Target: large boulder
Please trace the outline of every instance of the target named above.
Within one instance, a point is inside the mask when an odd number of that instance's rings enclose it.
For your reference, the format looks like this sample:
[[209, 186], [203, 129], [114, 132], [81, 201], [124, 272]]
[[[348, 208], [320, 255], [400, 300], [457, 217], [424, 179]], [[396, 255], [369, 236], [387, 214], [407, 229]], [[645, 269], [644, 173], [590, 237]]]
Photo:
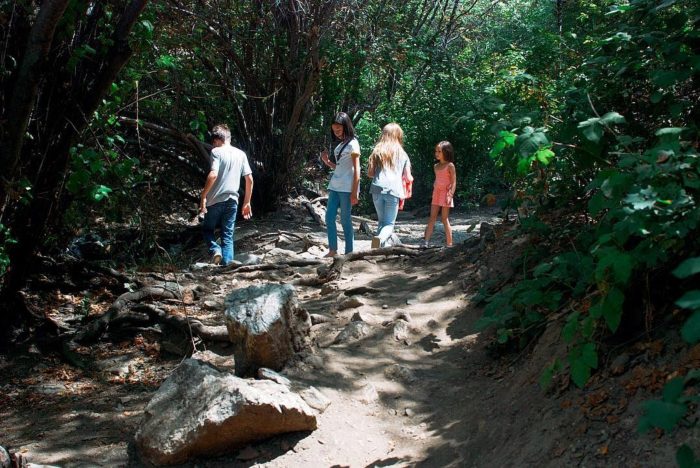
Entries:
[[229, 373], [223, 373], [199, 361], [186, 359], [161, 386], [145, 409], [144, 420], [135, 438], [140, 455], [149, 462], [156, 465], [180, 464], [196, 456], [212, 456], [231, 452], [253, 442], [279, 434], [316, 429], [317, 425], [313, 410], [295, 393], [286, 386], [269, 380], [242, 379]]
[[233, 344], [237, 375], [244, 376], [254, 375], [261, 366], [280, 371], [293, 355], [309, 346], [311, 322], [308, 312], [298, 306], [294, 289], [291, 285], [267, 284], [237, 290], [225, 298], [225, 318], [230, 340]]

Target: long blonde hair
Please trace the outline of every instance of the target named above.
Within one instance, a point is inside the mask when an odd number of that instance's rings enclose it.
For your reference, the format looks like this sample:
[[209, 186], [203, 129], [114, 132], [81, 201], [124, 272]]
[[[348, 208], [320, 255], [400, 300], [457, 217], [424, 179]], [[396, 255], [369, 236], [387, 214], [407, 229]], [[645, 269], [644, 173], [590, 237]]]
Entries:
[[396, 165], [398, 161], [398, 157], [403, 144], [403, 131], [397, 123], [389, 123], [383, 127], [381, 136], [374, 148], [370, 156], [370, 164], [376, 168], [388, 168], [393, 169]]

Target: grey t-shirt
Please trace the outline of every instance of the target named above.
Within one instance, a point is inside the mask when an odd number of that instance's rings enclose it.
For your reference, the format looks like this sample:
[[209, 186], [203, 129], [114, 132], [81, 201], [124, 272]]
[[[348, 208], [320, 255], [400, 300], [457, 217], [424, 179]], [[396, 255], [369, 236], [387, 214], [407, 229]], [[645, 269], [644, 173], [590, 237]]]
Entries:
[[237, 201], [239, 197], [238, 193], [240, 186], [240, 178], [252, 173], [245, 153], [239, 149], [234, 147], [229, 144], [225, 144], [221, 146], [213, 149], [211, 153], [211, 163], [210, 170], [217, 173], [217, 178], [207, 195], [207, 206], [226, 201], [232, 198]]
[[[358, 140], [354, 138], [346, 145], [342, 142], [336, 146], [334, 151], [337, 163], [327, 189], [339, 192], [346, 192], [348, 193], [352, 191], [353, 176], [354, 174], [351, 153], [360, 153], [360, 146]], [[342, 154], [337, 154], [342, 150]]]
[[400, 149], [396, 159], [396, 163], [394, 168], [377, 168], [370, 189], [370, 193], [377, 194], [383, 193], [395, 196], [401, 199], [405, 198], [405, 191], [403, 181], [403, 175], [407, 167], [410, 168], [410, 160], [404, 150]]

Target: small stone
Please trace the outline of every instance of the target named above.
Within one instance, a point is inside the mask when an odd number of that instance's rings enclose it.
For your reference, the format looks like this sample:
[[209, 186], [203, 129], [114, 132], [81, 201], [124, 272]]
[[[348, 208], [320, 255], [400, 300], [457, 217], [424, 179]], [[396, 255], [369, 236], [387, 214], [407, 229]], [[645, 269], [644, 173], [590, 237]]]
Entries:
[[383, 304], [382, 307], [382, 309], [388, 309], [389, 306], [387, 304]]
[[282, 375], [270, 369], [261, 367], [257, 372], [257, 378], [264, 380], [270, 380], [275, 382], [281, 385], [287, 386], [291, 386], [291, 381]]
[[208, 309], [212, 310], [217, 309], [219, 305], [216, 301], [212, 300], [207, 300], [203, 302], [203, 306]]
[[415, 414], [413, 410], [409, 408], [406, 408], [405, 411], [405, 415], [409, 417], [411, 417]]
[[373, 384], [367, 383], [362, 389], [358, 398], [359, 401], [363, 403], [368, 404], [372, 403], [378, 400], [379, 396], [377, 391]]
[[395, 340], [400, 341], [406, 340], [409, 336], [410, 332], [407, 322], [402, 320], [398, 320], [394, 323], [393, 330], [393, 335]]
[[338, 311], [343, 310], [351, 308], [356, 308], [361, 306], [365, 304], [356, 296], [352, 296], [352, 297], [346, 299], [341, 302], [338, 306]]
[[328, 283], [321, 288], [320, 294], [325, 296], [326, 295], [330, 294], [338, 290], [338, 289], [337, 285]]
[[406, 302], [407, 305], [413, 305], [417, 304], [417, 300], [414, 298], [409, 298], [411, 299], [407, 299]]
[[396, 415], [397, 413], [397, 411], [396, 410], [392, 408], [393, 409], [389, 409], [389, 411], [388, 411], [390, 415]]
[[435, 320], [434, 319], [430, 319], [426, 324], [429, 329], [435, 329], [439, 327], [439, 323]]
[[314, 387], [310, 386], [308, 388], [298, 391], [299, 396], [312, 408], [322, 413], [330, 406], [331, 402], [324, 394]]

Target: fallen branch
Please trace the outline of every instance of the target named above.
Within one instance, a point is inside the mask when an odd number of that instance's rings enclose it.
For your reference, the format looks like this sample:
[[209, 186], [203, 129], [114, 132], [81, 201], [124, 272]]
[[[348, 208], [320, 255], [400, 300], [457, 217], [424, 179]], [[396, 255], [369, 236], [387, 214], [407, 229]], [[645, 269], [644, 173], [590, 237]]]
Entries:
[[325, 227], [326, 225], [325, 219], [318, 213], [312, 203], [308, 201], [302, 201], [302, 205], [307, 209], [315, 221], [322, 226]]
[[319, 265], [325, 263], [319, 259], [300, 259], [298, 260], [290, 260], [283, 263], [276, 263], [253, 265], [237, 265], [233, 264], [217, 269], [216, 274], [220, 274], [232, 272], [240, 273], [286, 269], [292, 267], [301, 267]]

